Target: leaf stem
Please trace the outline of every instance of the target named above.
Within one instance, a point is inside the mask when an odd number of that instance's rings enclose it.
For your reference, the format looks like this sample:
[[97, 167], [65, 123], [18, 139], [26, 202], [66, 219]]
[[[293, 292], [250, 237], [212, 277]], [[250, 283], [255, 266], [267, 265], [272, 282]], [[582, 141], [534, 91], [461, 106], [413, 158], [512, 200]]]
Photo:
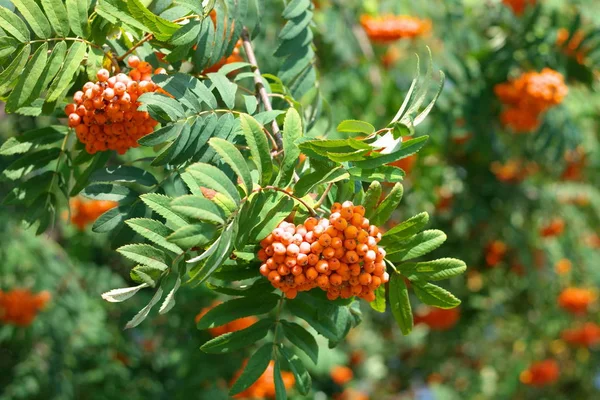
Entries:
[[322, 195], [314, 206], [315, 209], [318, 209], [323, 203], [332, 188], [334, 183], [332, 182], [330, 183], [329, 183]]
[[[262, 77], [252, 45], [247, 28], [245, 26], [242, 30], [241, 37], [243, 42], [243, 46], [249, 62], [252, 66], [252, 69], [254, 73], [254, 80], [256, 88], [266, 111], [273, 111], [270, 99], [265, 87], [262, 81]], [[282, 136], [277, 123], [274, 119], [272, 122], [272, 129], [274, 138], [278, 149], [282, 148], [283, 146]]]
[[284, 293], [282, 292], [280, 297], [279, 302], [278, 308], [276, 314], [274, 333], [273, 348], [273, 358], [277, 357], [276, 356], [276, 350], [279, 344], [278, 339], [278, 329], [280, 325], [281, 315], [282, 310], [284, 301]]

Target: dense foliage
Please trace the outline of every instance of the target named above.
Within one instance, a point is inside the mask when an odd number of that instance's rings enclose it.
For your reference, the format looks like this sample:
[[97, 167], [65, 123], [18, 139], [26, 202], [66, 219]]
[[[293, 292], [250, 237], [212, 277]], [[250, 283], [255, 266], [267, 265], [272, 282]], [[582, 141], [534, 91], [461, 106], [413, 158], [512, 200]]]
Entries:
[[600, 195], [598, 191], [598, 63], [600, 59], [600, 22], [589, 15], [594, 3], [551, 1], [360, 1], [164, 0], [0, 0], [0, 93], [6, 115], [2, 116], [0, 242], [0, 367], [0, 399], [73, 398], [228, 398], [593, 398], [600, 392], [598, 303]]

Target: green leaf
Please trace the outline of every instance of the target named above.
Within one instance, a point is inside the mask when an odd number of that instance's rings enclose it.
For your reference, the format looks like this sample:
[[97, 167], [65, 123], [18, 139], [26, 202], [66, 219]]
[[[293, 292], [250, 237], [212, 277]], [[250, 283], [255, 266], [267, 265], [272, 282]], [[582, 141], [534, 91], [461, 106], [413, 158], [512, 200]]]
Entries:
[[294, 170], [298, 162], [299, 157], [301, 153], [300, 150], [296, 144], [296, 141], [302, 137], [303, 133], [302, 120], [298, 112], [293, 108], [289, 108], [284, 119], [283, 140], [284, 157], [279, 174], [278, 181], [282, 187], [287, 187], [292, 180]]
[[207, 75], [212, 82], [219, 93], [223, 101], [229, 109], [233, 109], [235, 106], [235, 98], [237, 89], [237, 85], [231, 82], [227, 77], [222, 74], [218, 73], [208, 73]]
[[281, 346], [279, 349], [281, 353], [287, 361], [292, 373], [294, 374], [296, 383], [296, 388], [298, 389], [299, 393], [306, 396], [310, 391], [312, 387], [312, 381], [310, 375], [305, 367], [302, 363], [298, 356], [285, 347]]
[[113, 208], [107, 211], [97, 218], [92, 227], [92, 231], [98, 233], [104, 233], [109, 232], [113, 230], [123, 223], [127, 217], [130, 206], [126, 205]]
[[16, 86], [8, 98], [6, 104], [6, 111], [10, 113], [15, 111], [22, 106], [26, 105], [28, 99], [30, 98], [35, 86], [38, 82], [46, 65], [47, 58], [48, 44], [44, 42], [36, 51], [27, 65]]
[[275, 321], [269, 318], [258, 321], [249, 327], [242, 330], [227, 333], [210, 340], [200, 347], [201, 350], [207, 353], [221, 354], [231, 352], [252, 345], [259, 340], [265, 337], [275, 322]]
[[156, 178], [150, 173], [140, 168], [123, 165], [118, 166], [112, 166], [96, 171], [91, 175], [90, 182], [106, 182], [129, 183], [136, 183], [143, 186], [150, 187], [158, 184]]
[[408, 335], [412, 330], [414, 322], [407, 288], [402, 276], [396, 273], [392, 273], [389, 284], [389, 296], [391, 309], [395, 319], [404, 335]]
[[337, 131], [342, 132], [349, 132], [353, 133], [356, 132], [363, 133], [369, 135], [375, 131], [375, 127], [369, 123], [364, 121], [356, 120], [345, 120], [340, 123], [337, 127]]
[[313, 14], [312, 12], [307, 9], [301, 13], [297, 16], [289, 20], [277, 36], [282, 40], [287, 40], [292, 39], [301, 33], [304, 29], [308, 28], [309, 25], [312, 20]]
[[126, 324], [125, 329], [130, 329], [135, 327], [145, 320], [151, 310], [160, 300], [162, 296], [163, 290], [159, 287], [154, 295], [148, 304], [131, 320]]
[[291, 0], [287, 5], [282, 14], [282, 17], [287, 20], [297, 17], [310, 7], [311, 3], [311, 0]]
[[466, 264], [461, 260], [450, 258], [443, 258], [437, 260], [414, 263], [406, 263], [398, 265], [398, 270], [411, 281], [435, 281], [447, 279], [461, 274], [466, 271]]
[[74, 42], [68, 52], [62, 68], [53, 82], [48, 91], [48, 94], [46, 100], [46, 104], [56, 101], [70, 85], [74, 75], [78, 70], [80, 65], [83, 60], [86, 53], [86, 44], [79, 42]]
[[0, 27], [6, 32], [11, 35], [21, 43], [30, 41], [30, 35], [29, 30], [24, 22], [13, 12], [4, 7], [0, 6]]
[[99, 152], [93, 156], [92, 160], [90, 163], [77, 179], [72, 189], [71, 188], [70, 196], [75, 196], [88, 184], [89, 180], [91, 174], [100, 168], [104, 166], [111, 156], [111, 152]]
[[220, 304], [213, 308], [204, 315], [197, 324], [197, 328], [201, 330], [222, 326], [228, 323], [241, 318], [268, 313], [277, 306], [280, 297], [273, 294], [268, 294], [258, 297], [238, 298]]
[[114, 289], [104, 293], [100, 296], [106, 301], [115, 303], [116, 302], [121, 302], [126, 300], [134, 296], [137, 292], [143, 288], [148, 287], [148, 284], [144, 283], [143, 284], [133, 287]]
[[7, 92], [18, 78], [23, 70], [28, 60], [31, 49], [31, 45], [27, 44], [23, 48], [14, 58], [14, 59], [0, 74], [0, 95], [1, 95]]
[[258, 105], [258, 101], [255, 95], [243, 95], [245, 106], [248, 114], [252, 115], [257, 109]]
[[176, 211], [188, 217], [217, 224], [222, 224], [225, 222], [223, 218], [222, 213], [218, 206], [208, 199], [199, 196], [191, 195], [185, 195], [177, 198], [171, 202], [171, 207]]
[[50, 148], [48, 149], [43, 149], [33, 152], [31, 152], [26, 155], [19, 158], [4, 169], [3, 174], [8, 178], [12, 180], [18, 179], [36, 169], [46, 167], [51, 162], [57, 159], [61, 154], [60, 148]]
[[17, 40], [11, 37], [7, 36], [0, 36], [0, 59], [7, 57], [14, 53], [16, 51], [20, 44]]
[[249, 359], [242, 373], [233, 384], [229, 392], [229, 396], [233, 396], [245, 390], [258, 380], [269, 365], [273, 351], [273, 344], [267, 343], [258, 349]]
[[141, 104], [137, 109], [141, 111], [147, 111], [152, 118], [163, 124], [176, 121], [184, 117], [185, 111], [181, 104], [176, 100], [166, 95], [158, 93], [144, 93], [137, 99]]
[[[198, 268], [190, 272], [190, 281], [198, 281], [198, 285], [208, 279], [213, 272], [218, 269], [231, 254], [233, 249], [233, 244], [237, 236], [238, 228], [237, 220], [234, 220], [223, 232], [221, 236], [205, 253], [208, 253], [206, 261]], [[201, 260], [204, 254], [200, 256], [187, 261], [189, 263], [193, 263]]]
[[165, 253], [162, 251], [148, 244], [130, 244], [118, 248], [117, 251], [127, 258], [144, 265], [164, 271], [168, 269], [168, 267], [165, 263]]
[[127, 6], [132, 16], [138, 21], [149, 28], [158, 40], [165, 41], [171, 38], [171, 37], [181, 26], [158, 16], [154, 14], [144, 6], [140, 0], [127, 0]]
[[42, 91], [46, 90], [62, 66], [65, 59], [67, 48], [67, 43], [64, 41], [59, 41], [54, 47], [43, 73], [35, 87], [30, 97], [25, 104], [29, 104], [38, 98]]
[[97, 74], [99, 70], [103, 68], [103, 65], [105, 54], [102, 50], [95, 47], [89, 46], [88, 49], [88, 57], [86, 63], [86, 69], [87, 75], [89, 80], [93, 82], [97, 80]]
[[319, 333], [330, 340], [337, 340], [338, 338], [336, 327], [329, 316], [326, 317], [319, 314], [318, 310], [310, 304], [296, 300], [288, 301], [287, 300], [286, 305], [291, 312], [298, 317], [304, 319], [313, 328]]
[[350, 175], [350, 179], [366, 182], [380, 181], [394, 183], [402, 181], [406, 173], [402, 169], [392, 166], [381, 166], [374, 169], [365, 170], [360, 168], [354, 167], [349, 168], [348, 171]]
[[274, 368], [274, 376], [275, 396], [275, 400], [287, 400], [287, 392], [283, 381], [279, 359], [276, 358]]
[[415, 293], [422, 302], [428, 305], [444, 309], [454, 308], [462, 302], [453, 295], [453, 294], [442, 288], [431, 283], [418, 281], [412, 282]]
[[153, 193], [148, 193], [140, 196], [140, 199], [154, 211], [176, 227], [180, 228], [189, 224], [189, 220], [181, 214], [173, 210], [170, 204], [173, 198], [161, 194]]
[[87, 11], [88, 5], [87, 1], [75, 0], [66, 0], [68, 19], [71, 29], [77, 36], [86, 38], [90, 33], [90, 25], [88, 21], [88, 15]]
[[382, 313], [386, 311], [386, 302], [385, 289], [385, 285], [380, 285], [375, 291], [375, 295], [376, 297], [374, 301], [370, 302], [370, 304], [371, 308], [378, 312]]
[[418, 233], [429, 223], [429, 216], [427, 212], [423, 212], [416, 215], [396, 226], [384, 233], [381, 241], [379, 245], [385, 247], [394, 243], [405, 240]]
[[81, 193], [82, 196], [95, 200], [104, 200], [122, 202], [129, 200], [130, 202], [137, 198], [137, 193], [126, 187], [113, 184], [93, 184], [86, 187]]
[[34, 0], [11, 0], [28, 23], [35, 34], [39, 37], [45, 39], [51, 37], [52, 30], [47, 18]]
[[177, 276], [176, 282], [171, 290], [165, 299], [159, 310], [159, 314], [165, 314], [172, 309], [175, 305], [175, 295], [179, 288], [180, 288], [181, 282], [181, 277]]
[[151, 29], [131, 16], [131, 15], [127, 7], [127, 2], [122, 0], [98, 0], [96, 8], [97, 13], [104, 18], [114, 24], [118, 24], [123, 23], [133, 28], [135, 28], [148, 33]]
[[223, 139], [219, 138], [213, 138], [208, 141], [210, 145], [233, 170], [241, 179], [246, 193], [248, 195], [252, 192], [253, 186], [252, 177], [246, 161], [241, 153], [234, 145]]
[[225, 195], [234, 203], [233, 208], [240, 203], [241, 200], [238, 192], [235, 186], [227, 176], [221, 170], [214, 166], [204, 163], [195, 163], [187, 168], [186, 171], [192, 175], [201, 187], [207, 187]]
[[393, 212], [398, 206], [403, 196], [403, 187], [400, 183], [396, 183], [386, 198], [380, 203], [371, 219], [372, 219], [371, 223], [378, 226], [382, 225], [389, 219]]
[[259, 172], [260, 178], [259, 185], [266, 185], [270, 183], [273, 172], [273, 166], [270, 154], [270, 150], [265, 133], [263, 132], [262, 127], [255, 119], [248, 115], [242, 114], [240, 117], [241, 127], [247, 143], [250, 149], [253, 161], [256, 165]]
[[170, 242], [174, 243], [180, 247], [186, 249], [198, 246], [201, 247], [205, 246], [213, 240], [217, 230], [215, 224], [206, 223], [200, 224], [187, 225], [178, 229], [167, 238]]
[[246, 215], [246, 220], [249, 227], [247, 230], [242, 230], [249, 233], [248, 239], [255, 242], [262, 240], [286, 218], [291, 212], [295, 203], [291, 198], [280, 193], [268, 192], [270, 193], [261, 193], [254, 198], [250, 214]]
[[404, 142], [400, 142], [397, 147], [398, 147], [389, 153], [385, 154], [373, 152], [367, 159], [360, 161], [355, 161], [354, 166], [364, 169], [372, 169], [382, 165], [397, 161], [413, 154], [420, 150], [426, 143], [429, 137], [425, 135]]
[[314, 337], [305, 328], [296, 323], [283, 320], [281, 321], [285, 337], [295, 346], [304, 352], [313, 362], [316, 365], [318, 361], [318, 345]]
[[427, 230], [413, 236], [409, 239], [400, 243], [396, 243], [392, 246], [388, 246], [387, 251], [387, 259], [393, 262], [398, 262], [408, 260], [422, 256], [434, 250], [444, 243], [447, 238], [443, 231], [435, 230]]
[[10, 137], [0, 147], [0, 155], [6, 156], [25, 153], [38, 146], [54, 143], [64, 139], [67, 129], [66, 127], [58, 125], [36, 129], [28, 131], [21, 135]]
[[[65, 6], [61, 0], [42, 0], [41, 2], [45, 12], [51, 24], [58, 36], [63, 37], [67, 37], [70, 31], [68, 15]], [[86, 20], [87, 22], [87, 15]]]
[[157, 245], [165, 249], [178, 254], [182, 253], [182, 249], [170, 242], [166, 239], [173, 231], [160, 222], [155, 220], [144, 218], [133, 218], [124, 222], [139, 234]]
[[382, 193], [382, 189], [381, 184], [377, 181], [373, 181], [367, 190], [363, 203], [363, 205], [365, 208], [365, 218], [371, 219], [375, 213]]
[[320, 169], [305, 175], [300, 178], [294, 187], [294, 194], [298, 197], [302, 197], [309, 193], [316, 186], [330, 183], [334, 183], [349, 178], [349, 173], [342, 168], [338, 167], [326, 172]]

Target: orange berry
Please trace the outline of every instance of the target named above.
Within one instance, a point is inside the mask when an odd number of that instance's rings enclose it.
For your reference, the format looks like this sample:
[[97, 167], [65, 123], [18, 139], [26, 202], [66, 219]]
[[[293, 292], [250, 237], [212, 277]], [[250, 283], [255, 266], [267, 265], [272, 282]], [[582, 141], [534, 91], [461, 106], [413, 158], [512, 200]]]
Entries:
[[325, 273], [329, 270], [329, 266], [328, 262], [324, 260], [319, 260], [321, 261], [318, 261], [315, 267], [317, 272], [321, 273]]
[[140, 58], [134, 55], [132, 56], [130, 56], [127, 61], [128, 65], [132, 68], [137, 68], [140, 63]]
[[371, 274], [364, 272], [359, 275], [359, 281], [361, 285], [365, 285], [365, 286], [370, 284], [372, 280]]
[[313, 267], [311, 267], [307, 269], [305, 273], [306, 275], [306, 279], [308, 279], [310, 281], [315, 280], [319, 274], [318, 274], [317, 270]]
[[342, 208], [342, 205], [340, 203], [336, 202], [332, 204], [331, 211], [333, 213], [340, 212]]
[[331, 247], [328, 247], [323, 250], [322, 254], [325, 259], [329, 259], [334, 257], [335, 253], [335, 249]]
[[357, 244], [355, 240], [351, 239], [346, 239], [348, 240], [344, 240], [343, 245], [344, 248], [348, 250], [352, 250], [356, 249]]
[[348, 259], [349, 263], [355, 263], [359, 261], [359, 257], [357, 253], [354, 251], [348, 251], [346, 254], [346, 258]]

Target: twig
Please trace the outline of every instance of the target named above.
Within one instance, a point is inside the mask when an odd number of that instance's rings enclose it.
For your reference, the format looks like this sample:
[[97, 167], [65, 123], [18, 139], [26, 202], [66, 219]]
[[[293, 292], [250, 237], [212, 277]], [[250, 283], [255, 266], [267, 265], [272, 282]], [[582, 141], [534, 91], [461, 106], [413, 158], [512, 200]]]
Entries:
[[117, 58], [118, 61], [122, 61], [140, 46], [153, 38], [153, 33], [148, 33], [150, 34], [145, 35], [142, 39], [135, 44], [128, 50], [122, 55], [118, 57]]
[[[254, 82], [266, 111], [272, 111], [271, 101], [262, 80], [261, 73], [259, 69], [254, 51], [250, 40], [248, 31], [245, 26], [242, 30], [241, 37], [243, 41], [243, 46], [249, 62], [252, 66], [254, 74]], [[278, 149], [282, 148], [283, 146], [282, 136], [276, 121], [272, 121], [272, 129], [274, 138]]]
[[323, 203], [327, 196], [331, 190], [334, 183], [329, 183], [322, 195], [314, 206], [313, 208], [316, 209], [318, 209]]

